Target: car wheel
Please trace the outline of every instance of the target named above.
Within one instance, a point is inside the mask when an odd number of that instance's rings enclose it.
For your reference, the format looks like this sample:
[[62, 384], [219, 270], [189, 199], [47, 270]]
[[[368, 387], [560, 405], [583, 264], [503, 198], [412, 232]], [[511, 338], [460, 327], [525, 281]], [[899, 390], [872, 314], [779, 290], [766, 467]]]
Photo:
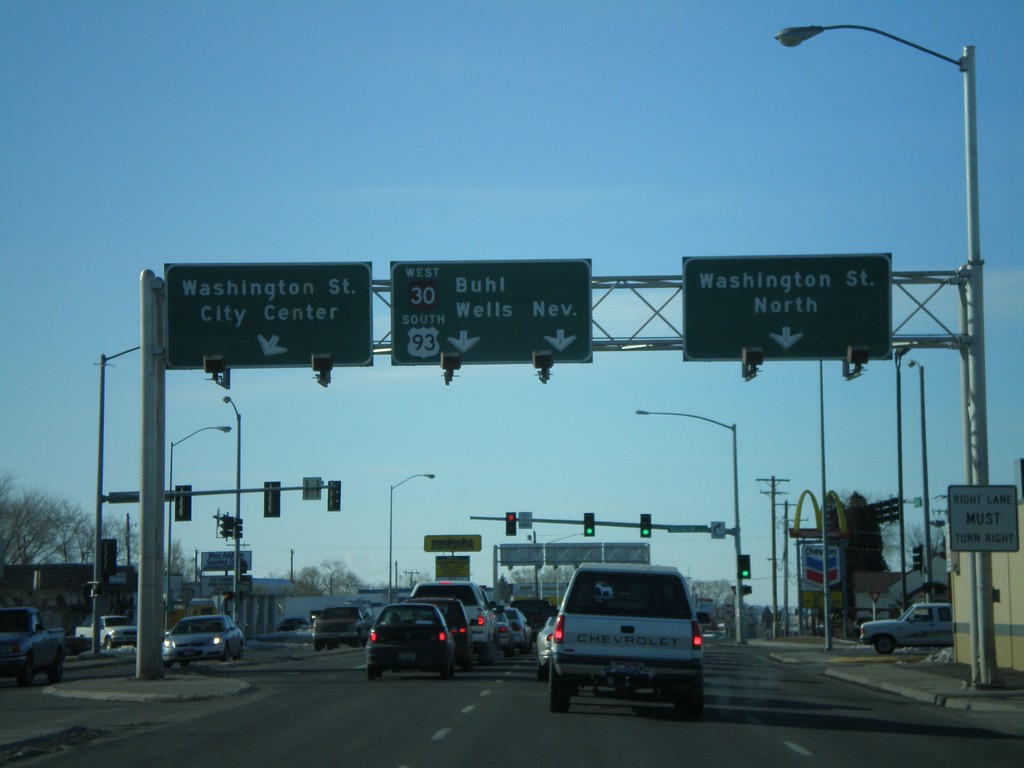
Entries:
[[677, 691], [673, 692], [673, 702], [676, 709], [689, 719], [697, 719], [702, 716], [704, 707], [704, 693], [703, 678], [701, 674], [695, 682], [693, 687], [687, 690]]
[[896, 646], [895, 640], [891, 636], [885, 635], [881, 635], [874, 640], [874, 646], [877, 653], [885, 655], [891, 654], [894, 650]]
[[440, 670], [440, 675], [441, 679], [451, 679], [454, 674], [454, 659], [450, 659]]
[[460, 669], [463, 671], [472, 671], [474, 667], [472, 654], [468, 653], [460, 662]]
[[180, 661], [179, 663], [179, 667], [183, 670], [188, 666], [190, 662], [188, 661]]
[[367, 676], [368, 680], [374, 680], [381, 676], [381, 668], [371, 665], [367, 665]]
[[172, 668], [173, 664], [173, 662], [168, 661], [164, 661], [163, 663], [163, 667], [164, 669], [168, 669]]
[[105, 635], [102, 641], [102, 648], [105, 650], [111, 650], [113, 646], [111, 638], [109, 635]]
[[510, 645], [504, 649], [504, 657], [509, 658], [514, 656], [515, 650], [514, 646]]
[[240, 641], [237, 654], [234, 656], [235, 660], [242, 660], [244, 652], [244, 641]]
[[34, 667], [34, 660], [31, 654], [27, 654], [24, 661], [24, 664], [17, 674], [17, 683], [19, 686], [26, 687], [31, 685], [33, 681], [35, 672]]
[[314, 641], [314, 650], [318, 652], [323, 648], [323, 644], [319, 641]]
[[553, 667], [549, 671], [549, 711], [555, 713], [563, 713], [569, 710], [571, 695], [569, 687]]
[[58, 649], [53, 665], [47, 671], [48, 682], [51, 684], [56, 684], [62, 681], [63, 669], [63, 663], [64, 659], [62, 650]]
[[547, 681], [549, 677], [549, 670], [547, 664], [542, 664], [538, 663], [536, 674], [537, 681]]

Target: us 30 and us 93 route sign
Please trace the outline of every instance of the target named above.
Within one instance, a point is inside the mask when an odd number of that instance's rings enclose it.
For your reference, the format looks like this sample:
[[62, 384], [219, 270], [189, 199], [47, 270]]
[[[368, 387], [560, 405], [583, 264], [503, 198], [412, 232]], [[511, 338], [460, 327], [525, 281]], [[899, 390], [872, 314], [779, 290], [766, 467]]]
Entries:
[[846, 359], [848, 347], [865, 347], [871, 360], [889, 357], [892, 333], [891, 254], [849, 254], [814, 256], [722, 257], [683, 258], [683, 327], [685, 360], [741, 360], [744, 348], [762, 349], [765, 360], [776, 359], [802, 360]]
[[228, 368], [309, 367], [313, 355], [330, 355], [333, 366], [360, 366], [372, 364], [371, 267], [370, 263], [265, 263], [257, 264], [171, 264], [165, 266], [165, 286], [167, 301], [168, 369], [204, 368], [204, 356], [222, 356]]
[[519, 261], [429, 262], [392, 262], [391, 271], [392, 363], [405, 365], [438, 364], [441, 353], [459, 353], [464, 364], [532, 362], [534, 352], [550, 352], [555, 362], [591, 362], [592, 354], [591, 267], [590, 260], [527, 260]]

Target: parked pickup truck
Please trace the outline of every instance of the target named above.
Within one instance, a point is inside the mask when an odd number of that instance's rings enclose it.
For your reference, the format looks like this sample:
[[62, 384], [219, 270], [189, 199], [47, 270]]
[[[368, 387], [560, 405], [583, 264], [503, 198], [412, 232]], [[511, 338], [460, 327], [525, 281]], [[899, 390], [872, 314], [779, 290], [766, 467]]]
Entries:
[[15, 677], [19, 686], [30, 686], [37, 671], [46, 670], [49, 683], [54, 684], [62, 680], [64, 652], [64, 629], [47, 629], [44, 624], [43, 617], [36, 608], [2, 608], [0, 612], [0, 677]]
[[354, 647], [366, 644], [373, 621], [372, 615], [368, 609], [357, 603], [326, 607], [317, 615], [313, 625], [313, 644], [316, 651], [326, 648], [330, 649], [344, 643]]
[[897, 646], [930, 646], [953, 647], [953, 628], [951, 603], [925, 603], [911, 606], [898, 619], [868, 621], [860, 626], [860, 643], [872, 645], [879, 654], [891, 654]]
[[549, 663], [549, 711], [562, 713], [569, 709], [571, 697], [586, 689], [598, 696], [631, 697], [639, 691], [669, 700], [685, 717], [700, 718], [704, 707], [704, 683], [702, 661], [703, 640], [699, 624], [708, 622], [710, 617], [695, 610], [680, 571], [672, 567], [640, 565], [584, 564], [577, 569], [567, 589], [554, 626]]
[[[100, 644], [103, 649], [109, 649], [122, 646], [135, 646], [137, 642], [137, 628], [126, 615], [104, 615], [99, 617], [100, 623]], [[91, 639], [93, 635], [91, 618], [87, 623], [78, 626], [75, 631], [75, 637]]]

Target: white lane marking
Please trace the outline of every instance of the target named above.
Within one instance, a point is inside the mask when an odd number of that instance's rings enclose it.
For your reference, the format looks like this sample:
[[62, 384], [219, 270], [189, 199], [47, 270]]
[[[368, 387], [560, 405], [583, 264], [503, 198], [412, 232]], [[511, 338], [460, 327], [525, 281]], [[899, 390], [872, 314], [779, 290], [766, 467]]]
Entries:
[[811, 752], [799, 745], [792, 742], [787, 741], [783, 741], [783, 744], [796, 753], [802, 756], [811, 756]]
[[464, 708], [461, 712], [463, 714], [467, 714], [471, 712], [475, 709], [475, 705], [469, 705]]
[[443, 728], [438, 731], [432, 736], [432, 740], [437, 741], [444, 739], [452, 730], [449, 728]]
[[482, 690], [480, 694], [481, 697], [489, 696], [491, 692], [490, 690]]

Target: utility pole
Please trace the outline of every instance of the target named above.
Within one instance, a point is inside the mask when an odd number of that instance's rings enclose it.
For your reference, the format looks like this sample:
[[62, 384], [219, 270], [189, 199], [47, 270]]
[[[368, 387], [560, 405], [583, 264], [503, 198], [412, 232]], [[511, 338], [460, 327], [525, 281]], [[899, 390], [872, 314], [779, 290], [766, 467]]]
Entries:
[[787, 638], [789, 634], [789, 544], [788, 546], [789, 538], [788, 532], [789, 528], [788, 500], [784, 502], [784, 525], [783, 529], [787, 534], [784, 540], [783, 555], [783, 609], [785, 617], [784, 634]]
[[758, 478], [758, 482], [769, 482], [769, 491], [761, 493], [771, 496], [771, 537], [772, 555], [771, 559], [772, 565], [772, 638], [778, 637], [778, 606], [777, 583], [776, 542], [776, 500], [779, 484], [788, 483], [789, 479], [778, 479], [774, 475], [770, 478]]

